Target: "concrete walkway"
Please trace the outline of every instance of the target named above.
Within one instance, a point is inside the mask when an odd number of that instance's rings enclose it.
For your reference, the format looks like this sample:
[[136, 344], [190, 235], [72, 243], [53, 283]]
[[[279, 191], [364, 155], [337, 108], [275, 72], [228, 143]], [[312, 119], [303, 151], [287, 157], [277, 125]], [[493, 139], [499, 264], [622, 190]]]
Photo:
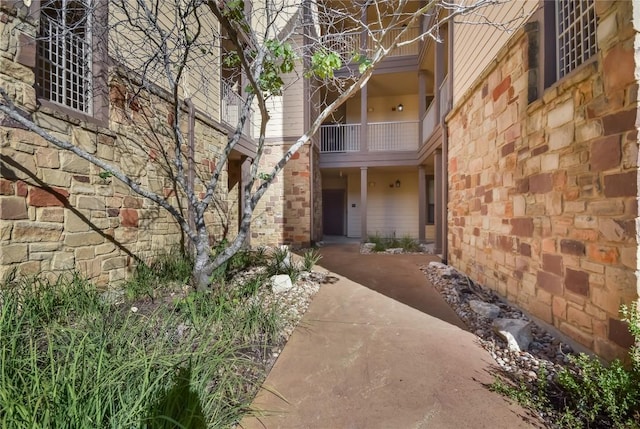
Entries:
[[[536, 427], [527, 417], [525, 411], [488, 390], [485, 385], [493, 380], [494, 368], [487, 353], [476, 343], [475, 336], [459, 328], [460, 322], [418, 269], [418, 265], [430, 260], [423, 255], [360, 255], [356, 245], [323, 247], [321, 265], [342, 275], [332, 274], [317, 294], [299, 326], [294, 332], [264, 384], [252, 407], [257, 415], [241, 421], [241, 428], [346, 428], [391, 428], [513, 428]], [[368, 285], [371, 289], [348, 279], [344, 275]]]

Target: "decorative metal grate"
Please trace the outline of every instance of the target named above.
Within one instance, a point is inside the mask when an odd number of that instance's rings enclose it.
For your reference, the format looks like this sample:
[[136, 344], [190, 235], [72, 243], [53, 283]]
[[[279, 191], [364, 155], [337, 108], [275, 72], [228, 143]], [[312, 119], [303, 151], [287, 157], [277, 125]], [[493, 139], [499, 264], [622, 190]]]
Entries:
[[49, 2], [42, 7], [40, 18], [40, 33], [37, 46], [37, 68], [36, 81], [39, 95], [44, 98], [56, 103], [87, 114], [92, 114], [92, 65], [90, 0], [59, 0]]
[[595, 54], [597, 49], [596, 40], [596, 23], [595, 0], [556, 0], [557, 58], [557, 70], [559, 79], [571, 72]]

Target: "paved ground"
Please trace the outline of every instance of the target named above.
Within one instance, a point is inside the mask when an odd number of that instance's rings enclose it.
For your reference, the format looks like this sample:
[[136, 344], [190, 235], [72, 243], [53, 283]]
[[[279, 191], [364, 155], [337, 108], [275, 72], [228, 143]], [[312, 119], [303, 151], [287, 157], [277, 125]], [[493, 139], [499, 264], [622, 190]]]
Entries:
[[[315, 297], [301, 324], [294, 332], [264, 384], [263, 389], [252, 405], [259, 415], [242, 421], [242, 428], [332, 428], [358, 429], [391, 428], [515, 428], [534, 427], [522, 409], [506, 402], [502, 397], [487, 390], [485, 385], [493, 380], [494, 369], [486, 352], [476, 344], [474, 336], [458, 327], [460, 322], [418, 269], [418, 264], [427, 262], [428, 257], [412, 255], [360, 255], [356, 245], [323, 247], [322, 266], [339, 275], [332, 275]], [[370, 289], [351, 280], [370, 285]]]

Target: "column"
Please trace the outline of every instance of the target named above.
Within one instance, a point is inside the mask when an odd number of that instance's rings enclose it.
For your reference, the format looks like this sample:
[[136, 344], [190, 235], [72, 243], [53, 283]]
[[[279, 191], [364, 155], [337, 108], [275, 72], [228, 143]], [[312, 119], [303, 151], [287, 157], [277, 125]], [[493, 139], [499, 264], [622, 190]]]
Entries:
[[426, 104], [426, 78], [427, 74], [426, 70], [420, 70], [418, 74], [418, 86], [419, 108], [418, 114], [419, 128], [419, 148], [424, 142], [423, 117], [426, 112], [427, 107]]
[[440, 87], [444, 79], [444, 71], [445, 51], [444, 42], [435, 42], [434, 57], [434, 94], [435, 96], [434, 101], [435, 103], [434, 108], [437, 108], [436, 113], [437, 123], [440, 123], [440, 118], [442, 113], [439, 108], [441, 96], [440, 91]]
[[419, 217], [418, 240], [420, 243], [424, 243], [426, 240], [425, 232], [427, 200], [426, 197], [426, 175], [424, 166], [420, 165], [418, 168], [419, 197], [418, 199], [419, 209]]
[[367, 130], [368, 119], [367, 91], [368, 84], [365, 84], [360, 93], [361, 103], [361, 107], [360, 136], [360, 152], [368, 152], [368, 128]]
[[361, 228], [361, 241], [364, 242], [366, 241], [368, 236], [367, 231], [367, 204], [368, 182], [368, 167], [361, 167], [361, 199], [360, 206]]
[[443, 221], [443, 187], [442, 154], [441, 150], [437, 149], [434, 156], [435, 194], [435, 209], [434, 220], [436, 236], [435, 237], [435, 253], [438, 254], [442, 253], [443, 247], [443, 231], [442, 227]]

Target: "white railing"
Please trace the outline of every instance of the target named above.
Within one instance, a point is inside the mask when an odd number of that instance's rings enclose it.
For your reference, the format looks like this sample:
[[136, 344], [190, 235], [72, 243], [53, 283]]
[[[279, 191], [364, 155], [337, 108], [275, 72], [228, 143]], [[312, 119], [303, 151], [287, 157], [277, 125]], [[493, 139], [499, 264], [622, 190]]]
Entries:
[[[345, 34], [327, 34], [322, 36], [321, 43], [329, 50], [340, 54], [344, 66], [352, 60], [354, 54], [361, 51], [361, 41], [359, 33], [349, 33]], [[386, 47], [390, 46], [400, 33], [404, 32], [400, 39], [399, 43], [405, 42], [416, 39], [420, 33], [420, 28], [416, 26], [408, 28], [385, 30], [386, 34], [382, 35], [382, 31], [374, 31], [367, 39], [367, 48], [369, 53], [379, 45]], [[404, 46], [398, 47], [391, 51], [388, 56], [392, 57], [417, 55], [419, 51], [419, 45], [417, 41]]]
[[321, 37], [321, 41], [323, 46], [330, 51], [338, 53], [343, 61], [343, 65], [346, 65], [352, 59], [354, 54], [361, 51], [360, 46], [360, 33], [355, 33], [353, 34], [327, 34]]
[[440, 119], [444, 118], [447, 113], [448, 113], [450, 108], [449, 103], [449, 76], [447, 75], [440, 86], [439, 97]]
[[[221, 84], [221, 120], [235, 129], [241, 116], [244, 103], [244, 101], [240, 95], [234, 91], [229, 83], [222, 81]], [[247, 136], [251, 136], [253, 127], [252, 125], [253, 109], [250, 109], [249, 117], [246, 120], [243, 129], [243, 134]]]
[[422, 119], [422, 143], [423, 145], [431, 135], [436, 127], [437, 123], [438, 123], [437, 116], [436, 102], [433, 100], [430, 105]]
[[320, 148], [322, 153], [350, 152], [359, 151], [360, 149], [360, 124], [332, 124], [330, 125], [322, 125], [320, 129]]
[[418, 133], [419, 125], [419, 121], [412, 121], [408, 122], [398, 122], [370, 123], [367, 125], [368, 151], [412, 151], [418, 149], [419, 139]]
[[[382, 45], [384, 48], [390, 46], [395, 39], [403, 32], [404, 32], [401, 37], [399, 43], [410, 41], [416, 39], [420, 33], [419, 27], [410, 27], [408, 28], [385, 30], [387, 34], [381, 35], [382, 31], [373, 32], [373, 36], [369, 38], [369, 49], [372, 50], [378, 45]], [[418, 42], [417, 41], [404, 46], [397, 47], [389, 53], [389, 57], [404, 56], [417, 55], [419, 50]]]

